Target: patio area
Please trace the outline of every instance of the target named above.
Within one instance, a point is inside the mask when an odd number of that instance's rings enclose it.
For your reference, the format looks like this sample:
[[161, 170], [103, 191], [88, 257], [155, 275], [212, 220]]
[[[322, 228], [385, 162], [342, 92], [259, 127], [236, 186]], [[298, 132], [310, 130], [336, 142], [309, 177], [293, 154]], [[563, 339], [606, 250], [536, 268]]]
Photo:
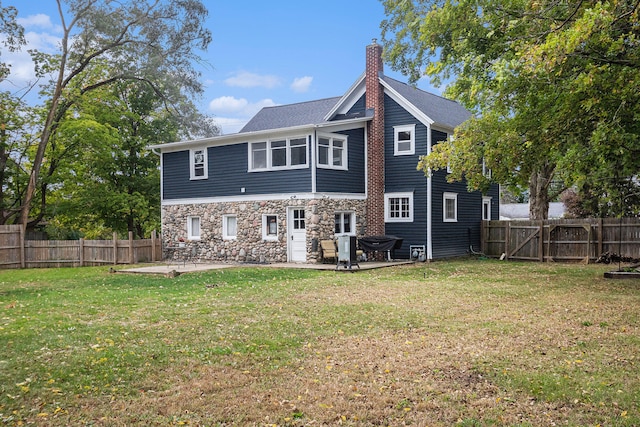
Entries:
[[114, 269], [114, 273], [145, 274], [153, 274], [164, 275], [172, 277], [187, 273], [238, 267], [273, 268], [292, 268], [299, 269], [332, 270], [338, 272], [354, 272], [374, 269], [414, 263], [413, 261], [405, 260], [398, 261], [370, 262], [363, 262], [358, 265], [354, 265], [350, 268], [341, 265], [337, 268], [335, 264], [321, 264], [317, 263], [313, 264], [299, 263], [273, 263], [269, 264], [247, 263], [191, 263], [187, 262], [161, 263], [130, 268]]

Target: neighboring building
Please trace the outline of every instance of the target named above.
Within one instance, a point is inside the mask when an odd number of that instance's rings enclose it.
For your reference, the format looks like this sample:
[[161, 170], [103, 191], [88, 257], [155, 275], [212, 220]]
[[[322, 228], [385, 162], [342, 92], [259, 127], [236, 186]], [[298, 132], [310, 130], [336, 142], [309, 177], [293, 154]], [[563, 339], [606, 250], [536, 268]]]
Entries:
[[434, 144], [448, 139], [455, 127], [471, 116], [458, 103], [420, 90], [385, 76], [381, 59], [382, 49], [375, 41], [366, 48], [366, 71], [343, 96], [289, 105], [264, 108], [237, 134], [153, 146], [161, 155], [162, 237], [165, 246], [175, 246], [182, 237], [200, 259], [218, 261], [283, 262], [314, 262], [320, 259], [319, 241], [342, 235], [370, 236], [393, 235], [403, 239], [402, 247], [395, 251], [396, 258], [409, 258], [413, 245], [424, 250], [427, 259], [463, 255], [480, 245], [481, 219], [498, 219], [499, 201], [497, 184], [485, 195], [467, 192], [466, 183], [446, 183], [446, 171], [438, 171], [427, 177], [416, 169], [419, 156], [428, 154]]
[[[512, 203], [508, 204], [502, 203], [499, 208], [500, 214], [500, 220], [530, 220], [529, 203]], [[565, 211], [564, 203], [560, 202], [549, 202], [548, 219], [559, 219], [564, 217]]]

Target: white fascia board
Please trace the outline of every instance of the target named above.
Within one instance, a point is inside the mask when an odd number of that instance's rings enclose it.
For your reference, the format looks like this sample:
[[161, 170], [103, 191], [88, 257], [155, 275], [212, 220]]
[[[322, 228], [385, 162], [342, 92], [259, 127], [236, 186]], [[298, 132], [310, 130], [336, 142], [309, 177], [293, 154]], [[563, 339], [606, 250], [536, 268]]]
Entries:
[[204, 204], [238, 202], [253, 202], [268, 201], [291, 200], [316, 200], [321, 199], [344, 200], [366, 200], [366, 195], [359, 193], [297, 193], [293, 194], [281, 193], [275, 194], [262, 194], [240, 196], [242, 195], [204, 198], [191, 198], [163, 200], [161, 206], [185, 205], [192, 204]]
[[386, 94], [403, 108], [415, 117], [422, 123], [426, 126], [430, 126], [436, 123], [432, 119], [425, 114], [414, 105], [396, 91], [382, 79], [380, 79], [380, 84], [382, 84], [385, 90]]
[[358, 101], [365, 92], [365, 73], [363, 73], [336, 104], [328, 113], [324, 118], [325, 122], [331, 120], [336, 114], [340, 113], [344, 114]]
[[167, 143], [148, 146], [149, 150], [159, 150], [163, 152], [180, 151], [194, 148], [205, 147], [229, 145], [271, 139], [278, 137], [294, 135], [299, 135], [303, 133], [311, 134], [314, 129], [323, 128], [331, 128], [336, 130], [343, 130], [364, 127], [365, 122], [372, 119], [369, 117], [358, 117], [358, 118], [342, 120], [334, 122], [325, 122], [317, 124], [307, 124], [298, 126], [232, 134], [194, 140]]

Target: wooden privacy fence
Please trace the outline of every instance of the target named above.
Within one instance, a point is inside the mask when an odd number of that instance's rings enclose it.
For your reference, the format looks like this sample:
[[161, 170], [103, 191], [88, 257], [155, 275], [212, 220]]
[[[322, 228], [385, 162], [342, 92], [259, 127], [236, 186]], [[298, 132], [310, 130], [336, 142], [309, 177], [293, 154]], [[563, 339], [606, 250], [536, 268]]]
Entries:
[[25, 240], [21, 225], [6, 225], [0, 227], [0, 269], [21, 268], [69, 267], [126, 264], [157, 261], [161, 260], [162, 254], [161, 241], [154, 230], [150, 239], [133, 240], [133, 234], [129, 232], [129, 240], [118, 239], [115, 232], [112, 240]]
[[482, 252], [489, 256], [501, 257], [503, 253], [506, 259], [545, 261], [581, 261], [587, 263], [595, 261], [601, 254], [608, 252], [634, 258], [640, 258], [640, 218], [608, 218], [604, 219], [568, 219], [537, 221], [482, 221]]

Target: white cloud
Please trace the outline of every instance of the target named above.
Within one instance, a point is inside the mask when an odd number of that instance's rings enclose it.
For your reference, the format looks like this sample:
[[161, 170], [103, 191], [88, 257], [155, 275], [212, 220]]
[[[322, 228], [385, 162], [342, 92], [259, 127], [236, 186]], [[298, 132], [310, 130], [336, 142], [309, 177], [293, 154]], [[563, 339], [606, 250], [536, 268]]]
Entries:
[[50, 17], [44, 14], [37, 14], [35, 15], [31, 15], [25, 18], [17, 18], [17, 22], [21, 25], [26, 29], [31, 28], [37, 28], [51, 30], [58, 32], [62, 31], [61, 26], [53, 24]]
[[237, 133], [261, 108], [277, 105], [272, 99], [263, 99], [256, 102], [250, 102], [244, 98], [236, 98], [232, 96], [223, 96], [214, 99], [209, 102], [209, 110], [215, 114], [215, 122], [221, 127], [223, 134]]
[[248, 101], [244, 98], [238, 99], [234, 97], [230, 96], [223, 96], [218, 98], [213, 99], [209, 104], [209, 109], [214, 112], [226, 113], [231, 112], [237, 112], [241, 111], [248, 105]]
[[248, 72], [242, 71], [237, 73], [233, 76], [226, 79], [224, 82], [227, 86], [247, 88], [262, 87], [270, 89], [280, 85], [281, 82], [279, 77], [272, 75], [261, 75]]
[[299, 93], [303, 93], [308, 91], [311, 84], [313, 80], [313, 77], [309, 76], [303, 76], [305, 77], [295, 78], [293, 82], [290, 86], [293, 91]]

